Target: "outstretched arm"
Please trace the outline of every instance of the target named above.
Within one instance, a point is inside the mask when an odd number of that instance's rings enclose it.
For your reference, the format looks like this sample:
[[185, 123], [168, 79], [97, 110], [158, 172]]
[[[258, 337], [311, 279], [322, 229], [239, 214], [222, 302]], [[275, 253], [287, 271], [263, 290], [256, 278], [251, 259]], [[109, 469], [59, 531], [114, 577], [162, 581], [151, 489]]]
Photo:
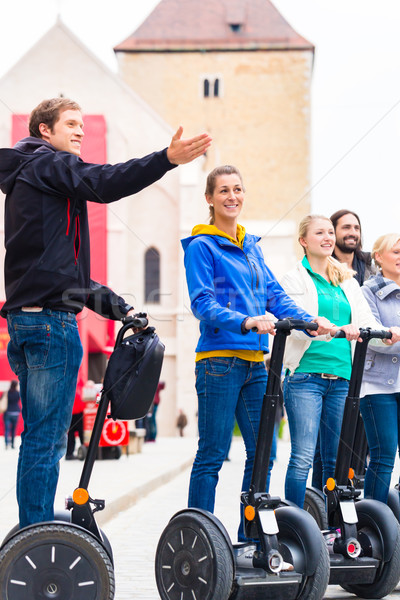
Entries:
[[172, 138], [171, 142], [167, 150], [167, 157], [170, 162], [171, 163], [176, 165], [188, 163], [205, 153], [211, 144], [212, 138], [206, 133], [194, 137], [189, 139], [182, 139], [183, 128], [181, 125], [175, 134]]

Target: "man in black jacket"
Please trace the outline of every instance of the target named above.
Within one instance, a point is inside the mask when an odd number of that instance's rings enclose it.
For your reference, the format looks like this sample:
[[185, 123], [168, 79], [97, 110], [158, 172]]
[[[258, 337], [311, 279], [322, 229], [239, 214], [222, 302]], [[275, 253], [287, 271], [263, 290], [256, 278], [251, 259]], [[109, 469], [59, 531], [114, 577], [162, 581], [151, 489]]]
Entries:
[[0, 149], [0, 188], [5, 194], [5, 279], [6, 301], [0, 314], [7, 318], [10, 337], [8, 352], [10, 365], [19, 378], [24, 422], [17, 473], [17, 495], [21, 527], [37, 522], [54, 519], [53, 506], [59, 471], [59, 461], [65, 452], [67, 431], [70, 423], [78, 372], [82, 357], [82, 349], [75, 316], [85, 306], [108, 318], [119, 319], [133, 308], [105, 286], [90, 279], [90, 253], [87, 202], [109, 203], [133, 194], [152, 184], [177, 165], [187, 163], [203, 154], [212, 141], [206, 133], [187, 140], [182, 139], [182, 127], [177, 130], [168, 148], [141, 158], [114, 165], [100, 165], [85, 163], [79, 157], [84, 132], [80, 106], [67, 98], [44, 100], [31, 113], [29, 124], [30, 137], [20, 140], [13, 149]]

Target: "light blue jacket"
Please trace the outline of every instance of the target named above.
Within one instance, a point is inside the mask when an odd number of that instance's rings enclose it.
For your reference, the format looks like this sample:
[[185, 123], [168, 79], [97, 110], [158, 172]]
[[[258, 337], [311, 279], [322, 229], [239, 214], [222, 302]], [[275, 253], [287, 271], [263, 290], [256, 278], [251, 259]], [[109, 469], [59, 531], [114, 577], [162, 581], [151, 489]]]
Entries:
[[[394, 281], [384, 278], [380, 273], [367, 280], [361, 288], [376, 320], [385, 327], [400, 326], [400, 288]], [[363, 381], [369, 383], [382, 384], [382, 393], [390, 393], [390, 389], [397, 380], [400, 361], [400, 342], [390, 346], [369, 346], [366, 357]]]
[[312, 321], [314, 317], [302, 309], [288, 296], [265, 263], [261, 249], [257, 244], [261, 238], [246, 233], [243, 245], [243, 250], [222, 236], [201, 234], [183, 239], [181, 243], [185, 252], [186, 277], [193, 314], [200, 320], [200, 337], [196, 352], [226, 349], [261, 350], [268, 353], [268, 335], [259, 335], [254, 332], [242, 333], [241, 326], [244, 320], [250, 316], [263, 315], [267, 310], [279, 319], [289, 317]]

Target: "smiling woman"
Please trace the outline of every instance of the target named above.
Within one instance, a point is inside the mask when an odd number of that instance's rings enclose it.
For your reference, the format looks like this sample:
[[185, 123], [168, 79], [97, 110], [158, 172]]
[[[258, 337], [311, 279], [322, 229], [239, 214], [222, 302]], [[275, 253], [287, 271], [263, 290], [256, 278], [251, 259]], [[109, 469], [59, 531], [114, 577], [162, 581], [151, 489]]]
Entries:
[[[400, 437], [400, 373], [399, 369], [400, 355], [400, 344], [390, 346], [368, 348], [361, 392], [361, 401], [360, 405], [370, 450], [370, 460], [366, 474], [364, 494], [386, 503], [393, 468]], [[376, 240], [372, 252], [375, 262], [379, 268], [379, 273], [365, 282], [362, 291], [381, 326], [400, 325], [400, 233], [385, 234]]]
[[[228, 453], [235, 417], [243, 437], [246, 449], [246, 459], [242, 490], [249, 490], [263, 396], [266, 388], [267, 374], [264, 363], [264, 354], [268, 352], [268, 333], [274, 334], [274, 322], [265, 313], [269, 310], [276, 318], [289, 317], [312, 321], [315, 317], [302, 309], [289, 298], [266, 265], [258, 243], [261, 238], [248, 234], [238, 222], [245, 196], [242, 176], [236, 167], [225, 165], [215, 169], [208, 175], [205, 196], [210, 209], [210, 225], [201, 224], [194, 227], [191, 236], [181, 241], [185, 254], [186, 275], [192, 310], [200, 322], [200, 337], [196, 350], [196, 387], [198, 398], [199, 444], [191, 475], [189, 491], [189, 506], [213, 512], [218, 473]], [[322, 318], [319, 333], [327, 333], [332, 325]], [[242, 514], [238, 535], [239, 541], [245, 540]], [[276, 454], [273, 447], [270, 459]]]
[[312, 464], [319, 434], [324, 482], [334, 475], [336, 458], [344, 405], [347, 394], [352, 362], [352, 349], [350, 343], [358, 339], [360, 327], [381, 328], [375, 319], [350, 269], [331, 257], [335, 244], [335, 236], [332, 223], [328, 218], [317, 215], [309, 215], [302, 220], [299, 227], [299, 241], [305, 253], [303, 260], [283, 278], [283, 287], [305, 310], [325, 317], [346, 333], [346, 339], [332, 339], [330, 335], [317, 338], [308, 338], [301, 332], [293, 332], [287, 342], [284, 366], [286, 370], [284, 385], [284, 400], [288, 417], [292, 447], [285, 483], [285, 498], [303, 508], [307, 477]]

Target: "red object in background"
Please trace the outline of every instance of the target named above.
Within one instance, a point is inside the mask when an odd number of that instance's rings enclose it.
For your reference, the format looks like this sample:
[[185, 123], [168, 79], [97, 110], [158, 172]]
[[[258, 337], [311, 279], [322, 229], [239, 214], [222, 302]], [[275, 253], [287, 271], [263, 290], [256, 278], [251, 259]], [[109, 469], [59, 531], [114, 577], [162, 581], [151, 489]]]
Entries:
[[[7, 321], [0, 317], [0, 381], [10, 381], [17, 378], [16, 376], [10, 368], [7, 356], [7, 346], [9, 341], [9, 337], [7, 325]], [[5, 301], [1, 302], [1, 307], [3, 306], [4, 302]], [[5, 394], [8, 392], [4, 392]]]
[[[112, 419], [106, 419], [105, 423], [104, 423], [99, 445], [100, 447], [123, 446], [127, 446], [129, 443], [129, 438], [128, 421], [115, 421]], [[85, 403], [84, 416], [84, 423], [85, 445], [87, 445], [85, 440], [89, 437], [88, 434], [92, 431], [97, 412], [98, 406], [95, 401], [88, 401]]]
[[[85, 382], [88, 378], [88, 355], [92, 352], [103, 352], [107, 354], [107, 349], [114, 345], [114, 322], [104, 318], [85, 308], [78, 316], [78, 324], [84, 352], [80, 373]], [[91, 262], [91, 279], [107, 285], [107, 213], [106, 204], [89, 202], [88, 207], [90, 238]], [[103, 115], [84, 115], [84, 129], [85, 135], [82, 146], [82, 159], [86, 162], [104, 164], [107, 160], [106, 133], [106, 123]], [[6, 348], [9, 340], [6, 321], [0, 318], [0, 380], [5, 381], [16, 378], [9, 366], [6, 354]], [[29, 135], [28, 126], [29, 115], [13, 114], [12, 118], [11, 139], [12, 146], [21, 139]]]

